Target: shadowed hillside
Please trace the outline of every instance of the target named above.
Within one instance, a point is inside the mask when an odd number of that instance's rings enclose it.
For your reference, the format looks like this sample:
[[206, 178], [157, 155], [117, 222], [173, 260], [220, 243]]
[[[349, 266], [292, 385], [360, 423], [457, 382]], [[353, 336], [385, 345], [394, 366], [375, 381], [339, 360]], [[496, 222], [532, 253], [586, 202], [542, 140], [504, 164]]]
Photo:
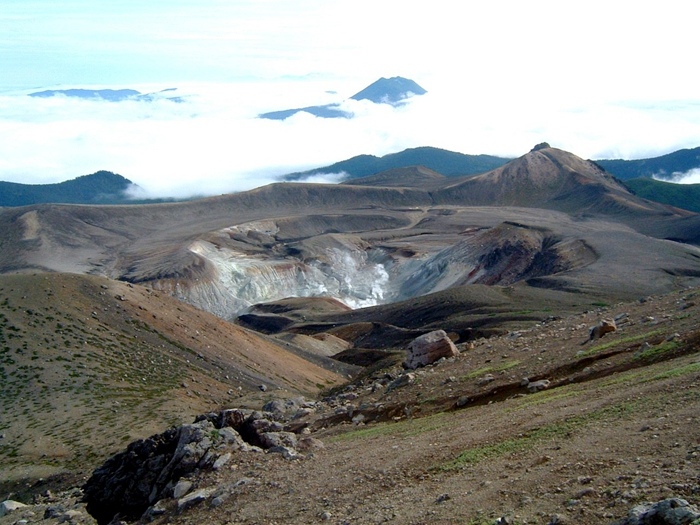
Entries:
[[596, 161], [600, 166], [622, 180], [638, 178], [650, 178], [654, 176], [671, 179], [675, 173], [684, 173], [692, 169], [700, 168], [700, 147], [689, 149], [684, 149], [654, 158], [633, 160], [612, 159]]
[[110, 204], [131, 202], [127, 191], [136, 187], [131, 181], [119, 175], [106, 171], [99, 171], [93, 174], [82, 176], [72, 180], [54, 184], [33, 185], [7, 182], [0, 182], [0, 206], [21, 206], [42, 203]]

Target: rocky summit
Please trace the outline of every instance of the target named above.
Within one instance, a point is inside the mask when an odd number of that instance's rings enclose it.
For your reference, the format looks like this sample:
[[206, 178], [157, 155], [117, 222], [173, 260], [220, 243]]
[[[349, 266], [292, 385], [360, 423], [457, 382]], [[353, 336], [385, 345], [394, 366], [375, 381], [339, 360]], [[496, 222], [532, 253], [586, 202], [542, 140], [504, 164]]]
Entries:
[[0, 380], [0, 525], [22, 523], [296, 523], [645, 524], [697, 522], [700, 497], [700, 309], [699, 215], [636, 197], [596, 164], [543, 143], [520, 158], [478, 176], [446, 177], [421, 167], [398, 169], [339, 185], [277, 184], [238, 194], [187, 202], [126, 206], [38, 205], [0, 210]]

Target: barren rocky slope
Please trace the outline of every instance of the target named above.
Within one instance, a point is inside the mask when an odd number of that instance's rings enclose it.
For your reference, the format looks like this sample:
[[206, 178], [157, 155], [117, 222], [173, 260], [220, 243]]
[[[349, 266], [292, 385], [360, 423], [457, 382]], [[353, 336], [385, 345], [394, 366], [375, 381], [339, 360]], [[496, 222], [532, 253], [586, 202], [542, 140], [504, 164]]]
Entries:
[[[607, 524], [624, 517], [634, 505], [676, 496], [697, 504], [700, 499], [700, 360], [699, 292], [695, 288], [561, 317], [554, 316], [502, 336], [476, 340], [474, 346], [460, 345], [461, 355], [412, 372], [396, 367], [370, 373], [334, 392], [290, 419], [287, 428], [322, 442], [302, 453], [289, 456], [243, 449], [234, 452], [214, 470], [196, 470], [182, 478], [177, 498], [165, 495], [149, 513], [154, 523], [446, 523], [558, 523]], [[24, 517], [30, 522], [39, 521], [50, 505], [73, 509], [73, 522], [92, 523], [75, 492], [37, 497], [34, 504], [3, 519], [3, 525]], [[618, 330], [588, 343], [588, 328], [604, 317], [616, 319]], [[268, 402], [268, 410], [293, 410], [268, 417], [291, 418], [300, 405]]]
[[[495, 171], [462, 180], [445, 179], [417, 168], [409, 170], [408, 180], [400, 173], [386, 174], [364, 181], [375, 185], [377, 178], [390, 187], [362, 185], [362, 179], [349, 185], [277, 184], [242, 193], [184, 203], [141, 206], [41, 206], [0, 210], [0, 224], [3, 230], [0, 271], [9, 272], [27, 269], [92, 273], [151, 286], [226, 319], [233, 319], [251, 305], [296, 296], [333, 296], [354, 307], [389, 303], [437, 291], [461, 282], [507, 283], [519, 277], [524, 286], [584, 294], [594, 301], [602, 294], [622, 299], [669, 290], [700, 275], [697, 247], [700, 216], [636, 198], [594, 164], [554, 148], [535, 150]], [[462, 256], [478, 246], [480, 258]], [[532, 235], [541, 236], [539, 244], [532, 245]], [[402, 176], [412, 188], [400, 187]], [[624, 287], [618, 275], [625, 273]]]

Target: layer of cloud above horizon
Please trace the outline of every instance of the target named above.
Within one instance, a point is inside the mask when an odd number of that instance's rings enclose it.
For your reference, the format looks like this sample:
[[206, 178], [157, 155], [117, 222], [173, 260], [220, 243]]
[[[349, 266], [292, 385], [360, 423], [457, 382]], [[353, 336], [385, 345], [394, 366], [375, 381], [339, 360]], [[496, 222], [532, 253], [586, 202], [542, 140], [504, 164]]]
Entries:
[[[0, 17], [0, 181], [55, 182], [105, 169], [123, 174], [154, 196], [179, 196], [237, 191], [273, 181], [280, 174], [327, 165], [360, 154], [381, 155], [416, 146], [433, 146], [460, 152], [518, 156], [543, 140], [586, 158], [642, 158], [700, 145], [700, 105], [695, 78], [696, 18], [693, 4], [678, 0], [634, 6], [597, 0], [564, 3], [546, 0], [463, 3], [398, 1], [239, 0], [235, 2], [170, 0], [97, 2], [5, 1]], [[278, 123], [255, 118], [260, 112], [341, 102], [382, 76], [410, 78], [429, 91], [400, 109], [347, 101], [354, 119], [321, 119], [302, 113]], [[168, 101], [107, 103], [56, 98], [38, 100], [25, 95], [32, 90], [78, 88], [132, 88], [146, 93], [174, 87], [186, 99], [180, 105]]]
[[[686, 102], [680, 112], [677, 103], [652, 108], [612, 101], [584, 107], [560, 99], [527, 105], [517, 96], [490, 107], [447, 86], [427, 86], [428, 93], [399, 107], [344, 99], [355, 91], [323, 82], [195, 84], [167, 93], [182, 98], [180, 103], [162, 98], [113, 102], [65, 97], [33, 98], [24, 93], [0, 96], [0, 180], [28, 183], [58, 182], [103, 169], [122, 174], [143, 188], [151, 197], [182, 197], [245, 190], [278, 180], [281, 175], [326, 165], [361, 154], [384, 155], [410, 147], [431, 146], [472, 154], [484, 153], [509, 157], [520, 156], [542, 140], [586, 158], [645, 158], [700, 144], [694, 143], [700, 135], [700, 103]], [[324, 119], [302, 112], [281, 121], [256, 118], [259, 113], [281, 107], [336, 103], [356, 116], [351, 119]]]

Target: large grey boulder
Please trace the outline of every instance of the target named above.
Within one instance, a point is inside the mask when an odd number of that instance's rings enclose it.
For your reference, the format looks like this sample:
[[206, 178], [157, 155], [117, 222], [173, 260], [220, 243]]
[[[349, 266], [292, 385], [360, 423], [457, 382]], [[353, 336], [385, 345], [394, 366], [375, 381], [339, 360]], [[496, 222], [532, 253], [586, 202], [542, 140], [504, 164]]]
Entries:
[[431, 364], [440, 359], [453, 357], [459, 354], [458, 350], [444, 330], [438, 330], [420, 336], [412, 341], [408, 347], [406, 361], [403, 363], [406, 368], [413, 369]]

